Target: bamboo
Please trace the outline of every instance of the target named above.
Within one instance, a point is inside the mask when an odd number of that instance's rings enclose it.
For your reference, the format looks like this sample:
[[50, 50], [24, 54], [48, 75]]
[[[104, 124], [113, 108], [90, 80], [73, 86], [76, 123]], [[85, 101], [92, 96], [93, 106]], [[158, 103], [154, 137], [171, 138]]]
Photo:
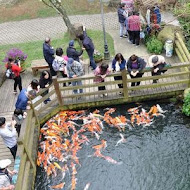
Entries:
[[181, 38], [178, 32], [176, 32], [176, 36], [180, 43], [182, 47], [182, 48], [188, 59], [190, 62], [190, 54], [186, 46], [185, 45], [185, 44]]
[[185, 62], [181, 54], [180, 53], [179, 49], [177, 48], [175, 48], [175, 51], [177, 55], [181, 62]]
[[60, 106], [64, 105], [63, 104], [63, 103], [60, 90], [59, 87], [59, 83], [57, 81], [57, 76], [53, 76], [52, 79], [53, 79], [53, 83], [55, 90], [58, 100]]
[[188, 58], [184, 52], [180, 42], [177, 40], [176, 39], [175, 43], [184, 61], [184, 62], [188, 62]]

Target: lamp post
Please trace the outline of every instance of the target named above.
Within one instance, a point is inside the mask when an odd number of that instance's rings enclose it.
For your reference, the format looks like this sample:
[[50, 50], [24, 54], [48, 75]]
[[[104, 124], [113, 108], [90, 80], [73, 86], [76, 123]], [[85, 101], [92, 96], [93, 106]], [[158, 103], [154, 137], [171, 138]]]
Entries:
[[107, 41], [106, 36], [105, 28], [104, 15], [103, 4], [102, 0], [100, 0], [101, 12], [102, 25], [103, 29], [104, 41], [104, 58], [105, 60], [109, 60], [110, 58], [110, 53], [109, 53]]

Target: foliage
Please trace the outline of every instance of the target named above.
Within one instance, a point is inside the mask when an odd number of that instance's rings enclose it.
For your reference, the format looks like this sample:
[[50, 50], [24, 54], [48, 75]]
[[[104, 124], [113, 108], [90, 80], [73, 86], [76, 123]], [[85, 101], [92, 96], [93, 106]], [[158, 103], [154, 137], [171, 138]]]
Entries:
[[3, 60], [4, 63], [8, 62], [8, 59], [11, 58], [15, 60], [25, 61], [27, 58], [27, 54], [23, 53], [22, 50], [15, 48], [13, 48], [9, 50], [6, 54], [5, 58]]
[[182, 111], [185, 115], [190, 116], [190, 91], [184, 99], [184, 103], [183, 106]]
[[190, 52], [190, 3], [186, 3], [181, 5], [179, 6], [181, 7], [177, 7], [174, 11], [174, 13], [177, 17], [178, 15], [178, 19], [180, 23], [183, 28], [185, 34], [186, 42], [187, 47]]
[[150, 53], [161, 54], [163, 49], [163, 45], [161, 41], [159, 40], [154, 36], [153, 36], [148, 39], [146, 44], [147, 48], [147, 49]]
[[[14, 47], [14, 48], [18, 48], [20, 49], [28, 55], [27, 62], [27, 67], [30, 67], [31, 61], [34, 60], [39, 59], [43, 59], [42, 45], [44, 41], [36, 41], [32, 42], [22, 43], [16, 44], [4, 45], [0, 45], [0, 60], [3, 60], [4, 58], [5, 53], [10, 49]], [[98, 49], [101, 54], [103, 54], [104, 50], [103, 32], [102, 31], [94, 30], [88, 30], [87, 32], [89, 37], [91, 38], [94, 44], [96, 49]], [[51, 40], [52, 43], [51, 44], [55, 49], [58, 47], [62, 47], [65, 53], [67, 48], [70, 40], [69, 35], [70, 34], [66, 33], [60, 38]], [[110, 51], [110, 55], [113, 56], [115, 53], [114, 49], [114, 45], [112, 37], [108, 34], [106, 34], [108, 45]], [[88, 56], [85, 50], [82, 57], [87, 60]], [[75, 43], [75, 48], [78, 50], [80, 50], [80, 45], [79, 47], [78, 42]], [[97, 37], [98, 35], [98, 39]]]
[[98, 62], [102, 60], [103, 58], [103, 54], [96, 50], [95, 49], [94, 56], [93, 55], [95, 62]]

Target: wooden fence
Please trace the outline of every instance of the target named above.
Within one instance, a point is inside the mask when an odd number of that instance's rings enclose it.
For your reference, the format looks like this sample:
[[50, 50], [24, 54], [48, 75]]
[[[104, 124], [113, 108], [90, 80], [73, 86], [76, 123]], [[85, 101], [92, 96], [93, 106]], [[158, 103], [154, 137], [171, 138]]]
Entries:
[[[35, 178], [36, 174], [36, 164], [38, 144], [38, 140], [40, 133], [40, 125], [46, 121], [61, 110], [72, 109], [79, 109], [94, 106], [103, 106], [112, 105], [129, 102], [135, 102], [141, 100], [148, 100], [158, 98], [170, 97], [180, 93], [185, 89], [190, 86], [190, 63], [177, 63], [166, 66], [167, 72], [161, 75], [155, 76], [151, 76], [151, 68], [146, 68], [143, 70], [144, 76], [140, 78], [131, 79], [125, 69], [121, 72], [113, 73], [106, 77], [105, 83], [94, 83], [94, 76], [84, 76], [76, 79], [61, 79], [53, 78], [53, 84], [39, 92], [38, 96], [33, 101], [31, 105], [32, 109], [28, 111], [28, 115], [22, 127], [22, 129], [18, 143], [18, 152], [17, 154], [21, 159], [17, 182], [16, 186], [16, 190], [25, 190], [34, 189]], [[70, 86], [72, 85], [63, 86], [64, 82], [68, 84], [80, 79], [82, 82], [82, 86]], [[73, 94], [73, 89], [83, 89], [83, 94]], [[141, 80], [141, 85], [137, 86], [131, 87], [131, 82], [137, 82]], [[106, 86], [106, 91], [98, 91], [98, 86]], [[114, 76], [122, 76], [122, 80], [114, 80]], [[160, 79], [158, 83], [152, 85], [152, 80], [156, 79]], [[52, 100], [47, 104], [42, 103], [48, 98]], [[99, 95], [107, 93], [108, 95], [100, 99]], [[49, 91], [45, 96], [41, 96], [45, 90]], [[123, 88], [118, 88], [118, 84], [123, 84]], [[122, 95], [118, 95], [121, 91]]]

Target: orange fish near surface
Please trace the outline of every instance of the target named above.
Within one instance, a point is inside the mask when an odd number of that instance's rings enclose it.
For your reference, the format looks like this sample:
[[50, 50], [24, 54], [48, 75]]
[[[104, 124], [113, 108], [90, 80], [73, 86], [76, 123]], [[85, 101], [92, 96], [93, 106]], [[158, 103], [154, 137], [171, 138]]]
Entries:
[[53, 186], [51, 186], [51, 188], [56, 189], [62, 189], [64, 187], [65, 183], [64, 181], [63, 183]]

